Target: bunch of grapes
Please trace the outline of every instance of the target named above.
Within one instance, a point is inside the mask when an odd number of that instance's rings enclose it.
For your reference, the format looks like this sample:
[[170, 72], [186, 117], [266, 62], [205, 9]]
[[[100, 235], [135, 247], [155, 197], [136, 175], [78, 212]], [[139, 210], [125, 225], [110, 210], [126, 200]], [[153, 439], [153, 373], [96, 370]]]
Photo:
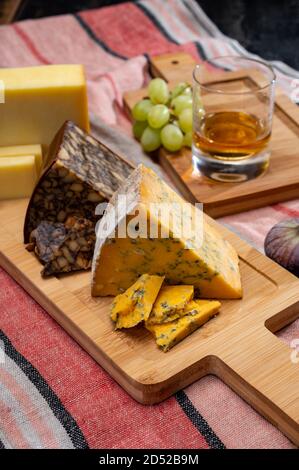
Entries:
[[140, 141], [144, 151], [149, 152], [157, 150], [161, 145], [169, 151], [174, 152], [179, 150], [184, 146], [191, 147], [192, 141], [192, 90], [189, 84], [185, 83], [179, 83], [170, 93], [166, 81], [160, 78], [155, 78], [149, 83], [148, 90], [149, 98], [143, 99], [136, 104], [132, 111], [134, 120], [133, 131], [135, 138]]

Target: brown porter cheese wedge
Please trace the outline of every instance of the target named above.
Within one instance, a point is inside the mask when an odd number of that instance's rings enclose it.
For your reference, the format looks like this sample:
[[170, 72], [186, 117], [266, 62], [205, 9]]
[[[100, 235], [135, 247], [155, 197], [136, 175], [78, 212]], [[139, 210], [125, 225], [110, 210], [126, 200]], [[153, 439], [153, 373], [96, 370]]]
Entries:
[[41, 273], [43, 277], [80, 270], [86, 270], [90, 268], [95, 242], [95, 231], [92, 222], [86, 219], [81, 219], [74, 217], [69, 217], [65, 223], [57, 223], [44, 221], [40, 223], [36, 229], [31, 232], [30, 239], [30, 243], [27, 247], [28, 251], [34, 251], [36, 255], [44, 266]]
[[108, 201], [112, 195], [127, 178], [131, 174], [133, 167], [127, 162], [104, 145], [83, 131], [71, 121], [67, 121], [59, 131], [50, 146], [46, 159], [45, 168], [34, 190], [28, 206], [24, 227], [24, 242], [29, 243], [31, 233], [42, 222], [64, 223], [69, 216], [89, 219], [94, 225], [99, 217], [95, 215], [96, 206], [102, 201]]

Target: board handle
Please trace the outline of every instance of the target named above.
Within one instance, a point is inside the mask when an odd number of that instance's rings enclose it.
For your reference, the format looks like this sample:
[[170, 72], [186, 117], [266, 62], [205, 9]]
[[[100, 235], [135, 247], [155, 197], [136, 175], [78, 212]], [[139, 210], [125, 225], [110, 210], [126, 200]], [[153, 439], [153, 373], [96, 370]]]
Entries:
[[[295, 445], [299, 446], [299, 402], [298, 398], [299, 386], [299, 354], [287, 344], [283, 343], [280, 339], [264, 327], [256, 330], [254, 336], [244, 336], [244, 343], [235, 348], [231, 347], [215, 358], [213, 372], [261, 414], [285, 434]], [[239, 353], [233, 354], [234, 349]]]
[[195, 59], [189, 54], [184, 52], [179, 52], [175, 53], [172, 53], [155, 56], [150, 57], [150, 69], [153, 76], [161, 77], [162, 78], [169, 82], [173, 81], [178, 82], [188, 80], [191, 84], [192, 80], [192, 73], [196, 63]]

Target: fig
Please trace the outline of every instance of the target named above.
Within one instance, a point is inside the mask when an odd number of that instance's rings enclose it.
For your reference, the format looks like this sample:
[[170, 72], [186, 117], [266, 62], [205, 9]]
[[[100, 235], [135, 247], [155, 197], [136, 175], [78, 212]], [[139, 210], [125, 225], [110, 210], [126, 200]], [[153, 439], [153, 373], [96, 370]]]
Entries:
[[299, 218], [293, 218], [281, 222], [273, 226], [268, 233], [265, 239], [264, 247], [266, 255], [279, 264], [298, 277], [299, 277]]

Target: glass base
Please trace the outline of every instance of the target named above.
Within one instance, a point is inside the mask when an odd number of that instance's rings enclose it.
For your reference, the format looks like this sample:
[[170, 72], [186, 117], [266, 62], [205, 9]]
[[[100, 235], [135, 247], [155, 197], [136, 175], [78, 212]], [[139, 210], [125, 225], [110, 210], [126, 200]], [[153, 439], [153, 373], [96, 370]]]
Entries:
[[219, 160], [201, 152], [194, 144], [192, 150], [193, 172], [207, 177], [215, 181], [230, 183], [241, 182], [256, 178], [265, 172], [269, 166], [270, 153], [270, 149], [265, 149], [257, 155], [248, 157], [248, 159], [238, 160]]

